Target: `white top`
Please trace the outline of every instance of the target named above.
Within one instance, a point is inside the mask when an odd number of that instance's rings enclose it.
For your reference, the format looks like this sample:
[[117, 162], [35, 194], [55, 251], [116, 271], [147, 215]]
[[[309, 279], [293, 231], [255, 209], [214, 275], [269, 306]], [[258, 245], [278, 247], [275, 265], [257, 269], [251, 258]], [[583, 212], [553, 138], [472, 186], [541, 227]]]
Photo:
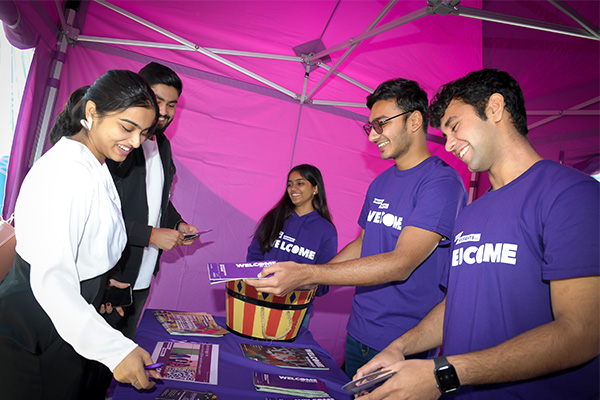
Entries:
[[67, 138], [63, 138], [34, 164], [23, 182], [15, 208], [16, 251], [30, 266], [30, 283], [35, 298], [51, 319], [59, 335], [83, 357], [101, 362], [112, 370], [136, 347], [135, 343], [110, 326], [100, 315], [80, 294], [80, 282], [103, 274], [116, 264], [127, 241], [119, 197], [106, 164], [101, 164], [85, 145]]
[[[159, 227], [161, 212], [161, 205], [164, 182], [164, 172], [160, 156], [157, 142], [154, 140], [145, 140], [142, 145], [144, 153], [146, 170], [146, 184], [148, 212], [148, 225], [155, 227]], [[149, 288], [159, 253], [158, 248], [153, 244], [144, 248], [140, 270], [133, 289], [140, 290]]]

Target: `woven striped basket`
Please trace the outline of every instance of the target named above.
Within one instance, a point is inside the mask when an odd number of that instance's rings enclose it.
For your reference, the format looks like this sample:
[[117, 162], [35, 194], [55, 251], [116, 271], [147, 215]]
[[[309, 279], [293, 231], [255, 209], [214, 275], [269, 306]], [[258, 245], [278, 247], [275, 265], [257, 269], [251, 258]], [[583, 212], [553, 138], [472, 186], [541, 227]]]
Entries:
[[307, 309], [315, 294], [316, 289], [294, 291], [284, 296], [278, 296], [257, 291], [254, 287], [247, 285], [241, 280], [227, 281], [226, 308], [226, 320], [227, 328], [232, 332], [246, 338], [273, 341], [293, 341], [297, 335]]

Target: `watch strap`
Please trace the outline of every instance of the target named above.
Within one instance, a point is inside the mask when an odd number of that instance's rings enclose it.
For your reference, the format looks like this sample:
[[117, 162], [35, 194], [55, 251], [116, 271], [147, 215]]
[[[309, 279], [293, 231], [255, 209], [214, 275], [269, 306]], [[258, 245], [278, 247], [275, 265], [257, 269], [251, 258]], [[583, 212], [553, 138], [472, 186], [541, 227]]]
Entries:
[[449, 364], [449, 363], [446, 357], [445, 356], [441, 356], [434, 359], [435, 369], [436, 369], [444, 365]]

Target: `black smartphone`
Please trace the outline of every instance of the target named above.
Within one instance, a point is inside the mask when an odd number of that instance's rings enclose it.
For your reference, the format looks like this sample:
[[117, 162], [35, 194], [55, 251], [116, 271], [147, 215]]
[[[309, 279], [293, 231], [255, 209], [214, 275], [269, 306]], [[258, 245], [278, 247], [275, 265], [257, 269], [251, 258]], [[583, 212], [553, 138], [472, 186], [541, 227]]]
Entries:
[[199, 238], [199, 233], [196, 233], [192, 234], [185, 234], [184, 237], [184, 241], [197, 238], [198, 236]]
[[122, 289], [118, 288], [114, 286], [109, 286], [106, 290], [103, 297], [102, 304], [110, 303], [112, 307], [124, 307], [129, 306], [133, 304], [132, 290], [132, 286]]

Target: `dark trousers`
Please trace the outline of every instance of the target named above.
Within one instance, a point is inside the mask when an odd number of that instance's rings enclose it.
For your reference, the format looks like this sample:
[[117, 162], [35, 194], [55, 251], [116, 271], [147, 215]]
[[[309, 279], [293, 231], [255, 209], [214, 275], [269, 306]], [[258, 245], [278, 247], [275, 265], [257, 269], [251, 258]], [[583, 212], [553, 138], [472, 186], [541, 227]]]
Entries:
[[[13, 265], [0, 285], [0, 395], [1, 399], [22, 400], [77, 400], [90, 398], [86, 395], [85, 380], [88, 361], [75, 352], [71, 345], [65, 342], [59, 335], [47, 314], [43, 310], [33, 295], [29, 280], [30, 266], [17, 254]], [[103, 284], [99, 277], [85, 282], [81, 282], [81, 294], [89, 302], [94, 299]]]

